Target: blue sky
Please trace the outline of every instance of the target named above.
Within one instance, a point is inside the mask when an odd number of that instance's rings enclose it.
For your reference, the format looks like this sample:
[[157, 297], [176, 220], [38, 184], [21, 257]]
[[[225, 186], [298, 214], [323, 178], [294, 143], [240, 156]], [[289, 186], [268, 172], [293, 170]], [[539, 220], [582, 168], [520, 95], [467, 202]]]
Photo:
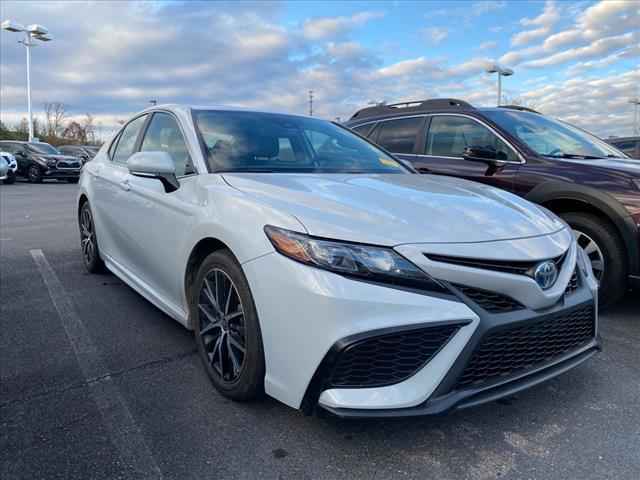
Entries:
[[[483, 73], [487, 65], [496, 61], [515, 70], [516, 74], [503, 82], [506, 100], [517, 100], [548, 114], [573, 122], [602, 136], [631, 134], [633, 114], [628, 99], [640, 95], [640, 12], [640, 2], [631, 0], [581, 1], [483, 1], [303, 2], [235, 2], [13, 1], [0, 2], [0, 18], [46, 25], [56, 39], [34, 51], [34, 110], [40, 112], [45, 101], [64, 101], [70, 118], [91, 112], [104, 131], [111, 131], [120, 120], [145, 107], [151, 97], [163, 102], [231, 104], [299, 113], [307, 112], [307, 90], [315, 90], [315, 114], [329, 118], [346, 118], [370, 101], [400, 101], [447, 96], [461, 98], [480, 106], [496, 103], [495, 78]], [[0, 94], [2, 122], [13, 124], [25, 115], [24, 50], [16, 43], [17, 35], [3, 32], [0, 37]]]

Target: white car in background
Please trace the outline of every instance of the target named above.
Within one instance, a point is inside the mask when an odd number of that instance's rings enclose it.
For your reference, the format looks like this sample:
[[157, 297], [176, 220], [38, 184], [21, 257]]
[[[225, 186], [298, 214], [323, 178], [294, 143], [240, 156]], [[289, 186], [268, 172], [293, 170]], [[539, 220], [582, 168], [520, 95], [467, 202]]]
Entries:
[[379, 416], [432, 414], [487, 402], [541, 382], [575, 367], [598, 350], [596, 286], [589, 264], [567, 225], [547, 210], [498, 189], [458, 179], [414, 174], [391, 156], [339, 125], [313, 118], [219, 107], [156, 106], [133, 117], [81, 172], [78, 211], [83, 261], [91, 273], [106, 267], [175, 320], [194, 331], [199, 354], [216, 389], [237, 401], [257, 398], [263, 391], [288, 405], [310, 413], [318, 407], [340, 416]]
[[15, 158], [10, 152], [0, 151], [0, 179], [3, 183], [7, 184], [11, 184], [15, 183], [16, 177], [17, 166], [17, 162]]

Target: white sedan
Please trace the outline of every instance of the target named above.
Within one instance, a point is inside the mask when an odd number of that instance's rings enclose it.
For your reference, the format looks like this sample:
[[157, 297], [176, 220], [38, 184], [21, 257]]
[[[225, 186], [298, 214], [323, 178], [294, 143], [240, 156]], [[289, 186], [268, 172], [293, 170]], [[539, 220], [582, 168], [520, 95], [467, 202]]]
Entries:
[[418, 175], [380, 149], [341, 126], [315, 118], [217, 107], [207, 108], [170, 105], [154, 107], [133, 117], [81, 172], [78, 213], [83, 258], [88, 271], [95, 272], [105, 267], [174, 319], [193, 331], [200, 356], [215, 387], [224, 395], [237, 400], [250, 400], [265, 392], [288, 405], [310, 413], [319, 408], [340, 416], [423, 415], [471, 406], [514, 393], [573, 368], [598, 351], [596, 281], [568, 226], [548, 211], [501, 190], [453, 178]]

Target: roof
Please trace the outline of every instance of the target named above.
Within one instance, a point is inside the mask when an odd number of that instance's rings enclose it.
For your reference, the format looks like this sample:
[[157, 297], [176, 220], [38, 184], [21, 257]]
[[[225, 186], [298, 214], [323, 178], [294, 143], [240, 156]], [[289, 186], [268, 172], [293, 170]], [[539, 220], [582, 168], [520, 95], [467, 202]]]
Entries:
[[[158, 104], [160, 105], [151, 106], [140, 112], [141, 113], [146, 113], [161, 110], [167, 110], [176, 112], [179, 111], [188, 114], [193, 110], [204, 110], [227, 111], [241, 111], [255, 113], [264, 113], [285, 115], [301, 117], [308, 117], [307, 115], [295, 114], [295, 113], [258, 109], [236, 106], [215, 104], [209, 105], [198, 105], [176, 104]], [[309, 117], [312, 118], [319, 118], [317, 117]]]
[[403, 115], [415, 113], [423, 113], [436, 110], [463, 110], [467, 111], [476, 109], [470, 104], [462, 100], [451, 98], [444, 98], [440, 99], [432, 99], [390, 104], [378, 105], [361, 109], [354, 113], [349, 121], [351, 122], [367, 118], [395, 115]]

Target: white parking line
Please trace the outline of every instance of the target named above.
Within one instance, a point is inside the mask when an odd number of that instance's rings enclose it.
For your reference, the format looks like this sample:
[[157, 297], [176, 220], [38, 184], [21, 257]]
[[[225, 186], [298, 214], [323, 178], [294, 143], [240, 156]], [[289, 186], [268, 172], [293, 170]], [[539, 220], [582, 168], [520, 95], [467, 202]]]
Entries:
[[[102, 416], [104, 426], [112, 442], [118, 450], [122, 464], [135, 469], [142, 479], [161, 479], [163, 476], [136, 423], [122, 395], [110, 376], [107, 368], [82, 321], [76, 312], [70, 297], [40, 248], [30, 252], [38, 268], [70, 342], [91, 394]], [[101, 381], [88, 381], [100, 377]]]

